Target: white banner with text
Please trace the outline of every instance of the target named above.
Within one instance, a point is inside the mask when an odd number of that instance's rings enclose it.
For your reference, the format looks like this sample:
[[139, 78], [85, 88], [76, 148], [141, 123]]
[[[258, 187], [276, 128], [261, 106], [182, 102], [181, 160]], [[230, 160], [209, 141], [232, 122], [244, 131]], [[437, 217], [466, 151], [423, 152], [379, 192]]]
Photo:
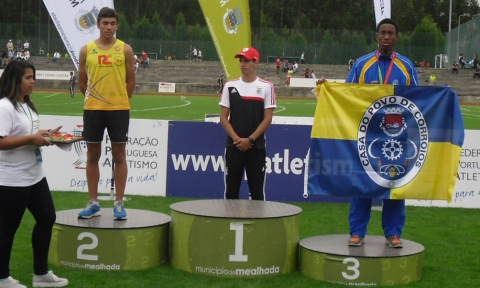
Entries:
[[[100, 34], [97, 28], [97, 18], [100, 9], [104, 7], [114, 8], [113, 0], [95, 0], [69, 1], [47, 0], [43, 0], [52, 20], [56, 27], [58, 32], [62, 39], [69, 55], [78, 71], [79, 65], [79, 54], [81, 47], [98, 38]], [[52, 55], [56, 51], [46, 51]]]
[[[219, 123], [203, 122], [131, 119], [127, 147], [127, 155], [128, 175], [125, 195], [166, 196], [217, 198], [223, 196], [223, 156], [226, 136]], [[267, 132], [269, 143], [267, 154], [268, 161], [266, 191], [270, 201], [301, 201], [316, 202], [321, 201], [348, 202], [348, 198], [330, 200], [321, 198], [316, 195], [305, 194], [305, 168], [311, 130], [305, 119], [294, 118], [295, 124], [289, 124], [288, 117], [284, 117], [279, 123], [272, 125]], [[480, 130], [466, 130], [455, 190], [451, 203], [443, 201], [405, 200], [408, 206], [429, 206], [471, 208], [480, 208], [480, 189], [478, 185], [480, 178], [480, 149], [477, 144], [480, 139]], [[86, 145], [84, 141], [73, 143], [67, 152], [55, 146], [42, 147], [43, 165], [51, 190], [88, 192], [85, 173]], [[83, 130], [83, 120], [81, 116], [60, 116], [40, 115], [41, 129], [53, 128], [63, 125], [61, 131], [79, 135]], [[102, 155], [99, 163], [100, 171], [99, 192], [108, 194], [111, 190], [112, 168], [111, 151], [109, 137], [105, 135], [102, 145]], [[201, 141], [194, 141], [201, 136], [206, 138]], [[246, 184], [241, 187], [246, 189]]]

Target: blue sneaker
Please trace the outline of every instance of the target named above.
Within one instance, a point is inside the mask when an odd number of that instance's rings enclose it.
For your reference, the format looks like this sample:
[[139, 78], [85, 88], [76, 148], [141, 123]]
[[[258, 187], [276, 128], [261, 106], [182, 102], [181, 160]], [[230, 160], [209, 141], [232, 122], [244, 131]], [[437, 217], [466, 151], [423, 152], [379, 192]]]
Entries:
[[89, 219], [96, 216], [100, 216], [101, 215], [100, 206], [98, 201], [90, 200], [87, 205], [86, 208], [78, 213], [78, 218], [85, 219]]
[[115, 201], [113, 210], [114, 214], [114, 220], [123, 220], [127, 219], [127, 214], [125, 211], [125, 209], [122, 201]]

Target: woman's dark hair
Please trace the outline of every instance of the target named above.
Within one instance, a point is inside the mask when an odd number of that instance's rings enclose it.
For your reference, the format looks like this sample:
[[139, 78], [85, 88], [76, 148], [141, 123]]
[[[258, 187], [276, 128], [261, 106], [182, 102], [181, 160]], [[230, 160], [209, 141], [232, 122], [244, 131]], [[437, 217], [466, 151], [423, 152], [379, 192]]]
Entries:
[[[19, 102], [19, 88], [22, 82], [22, 79], [27, 69], [32, 69], [35, 78], [36, 69], [31, 63], [24, 60], [11, 60], [8, 64], [4, 70], [2, 75], [0, 78], [0, 99], [4, 98], [8, 98], [17, 111], [20, 107], [16, 104]], [[25, 103], [29, 106], [31, 110], [38, 114], [38, 113], [33, 103], [30, 99], [30, 95], [23, 95]]]
[[399, 31], [398, 24], [393, 19], [387, 18], [383, 18], [378, 24], [376, 28], [376, 32], [378, 33], [381, 25], [386, 24], [390, 24], [394, 26], [396, 31], [395, 32], [398, 36]]
[[100, 10], [97, 17], [97, 24], [99, 24], [100, 23], [102, 18], [116, 18], [117, 25], [119, 24], [118, 21], [119, 21], [117, 12], [113, 9], [108, 7], [104, 7], [100, 9]]

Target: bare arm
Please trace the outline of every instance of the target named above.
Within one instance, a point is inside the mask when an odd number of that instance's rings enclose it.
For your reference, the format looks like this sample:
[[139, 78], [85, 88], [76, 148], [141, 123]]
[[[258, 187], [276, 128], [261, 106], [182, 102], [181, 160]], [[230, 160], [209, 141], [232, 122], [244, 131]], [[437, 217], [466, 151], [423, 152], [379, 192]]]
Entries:
[[87, 82], [86, 65], [87, 47], [86, 45], [81, 48], [79, 58], [79, 71], [78, 75], [79, 81], [79, 87], [81, 92], [85, 95], [87, 88]]
[[29, 144], [33, 144], [38, 147], [51, 145], [51, 143], [43, 137], [48, 135], [44, 132], [38, 132], [32, 135], [20, 136], [10, 136], [0, 137], [0, 150], [9, 150], [17, 148]]
[[272, 122], [274, 108], [269, 108], [264, 110], [264, 118], [257, 128], [250, 136], [251, 137], [255, 140], [263, 134], [270, 126]]
[[126, 44], [125, 43], [124, 49], [126, 65], [126, 85], [128, 97], [131, 98], [135, 87], [135, 66], [134, 55], [133, 50], [130, 45]]

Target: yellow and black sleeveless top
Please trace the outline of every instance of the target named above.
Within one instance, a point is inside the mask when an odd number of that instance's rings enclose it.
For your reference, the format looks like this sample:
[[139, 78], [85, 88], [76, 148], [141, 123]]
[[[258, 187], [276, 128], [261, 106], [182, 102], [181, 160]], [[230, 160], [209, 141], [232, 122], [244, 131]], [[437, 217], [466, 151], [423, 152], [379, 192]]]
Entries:
[[87, 44], [86, 68], [87, 80], [87, 89], [85, 95], [84, 110], [130, 110], [130, 104], [126, 87], [126, 69], [124, 49], [124, 42], [117, 39], [114, 45], [109, 50], [102, 50], [92, 41]]

